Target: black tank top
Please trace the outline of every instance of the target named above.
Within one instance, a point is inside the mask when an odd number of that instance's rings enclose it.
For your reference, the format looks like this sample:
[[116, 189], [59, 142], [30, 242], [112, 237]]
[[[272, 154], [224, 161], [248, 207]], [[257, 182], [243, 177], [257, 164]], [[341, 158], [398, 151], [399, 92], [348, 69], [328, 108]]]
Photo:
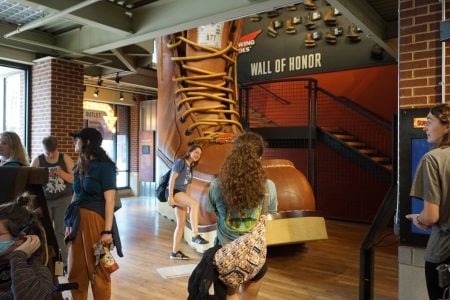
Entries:
[[[49, 180], [47, 184], [44, 188], [45, 195], [47, 200], [55, 200], [62, 197], [66, 196], [70, 196], [72, 193], [72, 184], [67, 182], [62, 178], [56, 175], [50, 175]], [[58, 161], [55, 163], [48, 163], [45, 158], [44, 154], [39, 155], [38, 160], [39, 158], [39, 166], [48, 168], [60, 166], [59, 167], [66, 172], [68, 172], [67, 167], [64, 161], [64, 153], [59, 153]]]

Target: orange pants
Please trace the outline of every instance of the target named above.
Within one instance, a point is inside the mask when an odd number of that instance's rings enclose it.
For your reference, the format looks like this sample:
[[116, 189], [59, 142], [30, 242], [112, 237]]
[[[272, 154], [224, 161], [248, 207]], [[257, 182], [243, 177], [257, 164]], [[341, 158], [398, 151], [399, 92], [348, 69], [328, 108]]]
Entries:
[[[68, 282], [77, 282], [80, 287], [76, 290], [72, 290], [72, 295], [74, 300], [86, 300], [88, 297], [88, 291], [89, 283], [94, 273], [95, 265], [95, 258], [93, 249], [93, 245], [99, 241], [101, 237], [101, 233], [104, 229], [104, 219], [97, 213], [86, 209], [80, 208], [80, 223], [75, 240], [68, 243]], [[95, 273], [95, 281], [92, 288], [94, 299], [99, 300], [109, 300], [111, 297], [111, 284], [110, 273], [106, 271], [100, 264]]]

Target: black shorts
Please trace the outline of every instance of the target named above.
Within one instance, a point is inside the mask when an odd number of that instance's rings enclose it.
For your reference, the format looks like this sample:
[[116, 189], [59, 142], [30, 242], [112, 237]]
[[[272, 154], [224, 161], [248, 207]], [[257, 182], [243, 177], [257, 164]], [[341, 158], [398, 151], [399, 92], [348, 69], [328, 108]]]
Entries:
[[[174, 197], [177, 193], [182, 192], [186, 192], [178, 189], [174, 189], [173, 194]], [[169, 194], [168, 189], [166, 189], [165, 195], [166, 193], [166, 197], [168, 200], [168, 196]], [[173, 205], [171, 206], [175, 208], [176, 206], [177, 205]]]
[[268, 268], [267, 263], [267, 261], [266, 261], [260, 271], [249, 281], [254, 282], [258, 281], [264, 277], [266, 273]]

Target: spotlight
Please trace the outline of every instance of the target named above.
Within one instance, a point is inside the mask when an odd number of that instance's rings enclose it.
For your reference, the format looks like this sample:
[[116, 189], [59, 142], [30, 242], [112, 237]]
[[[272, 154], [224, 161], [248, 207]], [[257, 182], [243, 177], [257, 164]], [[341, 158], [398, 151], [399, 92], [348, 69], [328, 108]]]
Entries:
[[124, 99], [123, 92], [120, 92], [120, 101], [123, 101]]
[[118, 85], [119, 83], [122, 78], [122, 77], [119, 76], [119, 72], [117, 72], [116, 75], [115, 81]]
[[99, 96], [99, 92], [98, 88], [96, 88], [94, 94], [93, 93], [94, 97], [98, 97]]
[[99, 76], [97, 83], [98, 86], [102, 86], [103, 80], [102, 81], [101, 76]]

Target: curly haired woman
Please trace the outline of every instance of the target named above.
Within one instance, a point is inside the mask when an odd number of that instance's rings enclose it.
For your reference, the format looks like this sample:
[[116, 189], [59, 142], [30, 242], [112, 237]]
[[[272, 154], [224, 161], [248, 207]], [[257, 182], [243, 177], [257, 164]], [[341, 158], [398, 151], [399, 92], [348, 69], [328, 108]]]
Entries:
[[[277, 212], [277, 200], [275, 184], [266, 178], [261, 161], [264, 149], [264, 142], [259, 134], [248, 132], [236, 138], [231, 152], [226, 159], [218, 178], [211, 182], [207, 207], [208, 212], [215, 212], [217, 216], [217, 237], [215, 243], [223, 246], [250, 231], [255, 227], [263, 210], [273, 213]], [[257, 275], [237, 289], [227, 288], [227, 299], [238, 299], [240, 294], [246, 299], [256, 299], [263, 278], [267, 270], [267, 262]], [[267, 192], [269, 195], [268, 208], [262, 208]]]

